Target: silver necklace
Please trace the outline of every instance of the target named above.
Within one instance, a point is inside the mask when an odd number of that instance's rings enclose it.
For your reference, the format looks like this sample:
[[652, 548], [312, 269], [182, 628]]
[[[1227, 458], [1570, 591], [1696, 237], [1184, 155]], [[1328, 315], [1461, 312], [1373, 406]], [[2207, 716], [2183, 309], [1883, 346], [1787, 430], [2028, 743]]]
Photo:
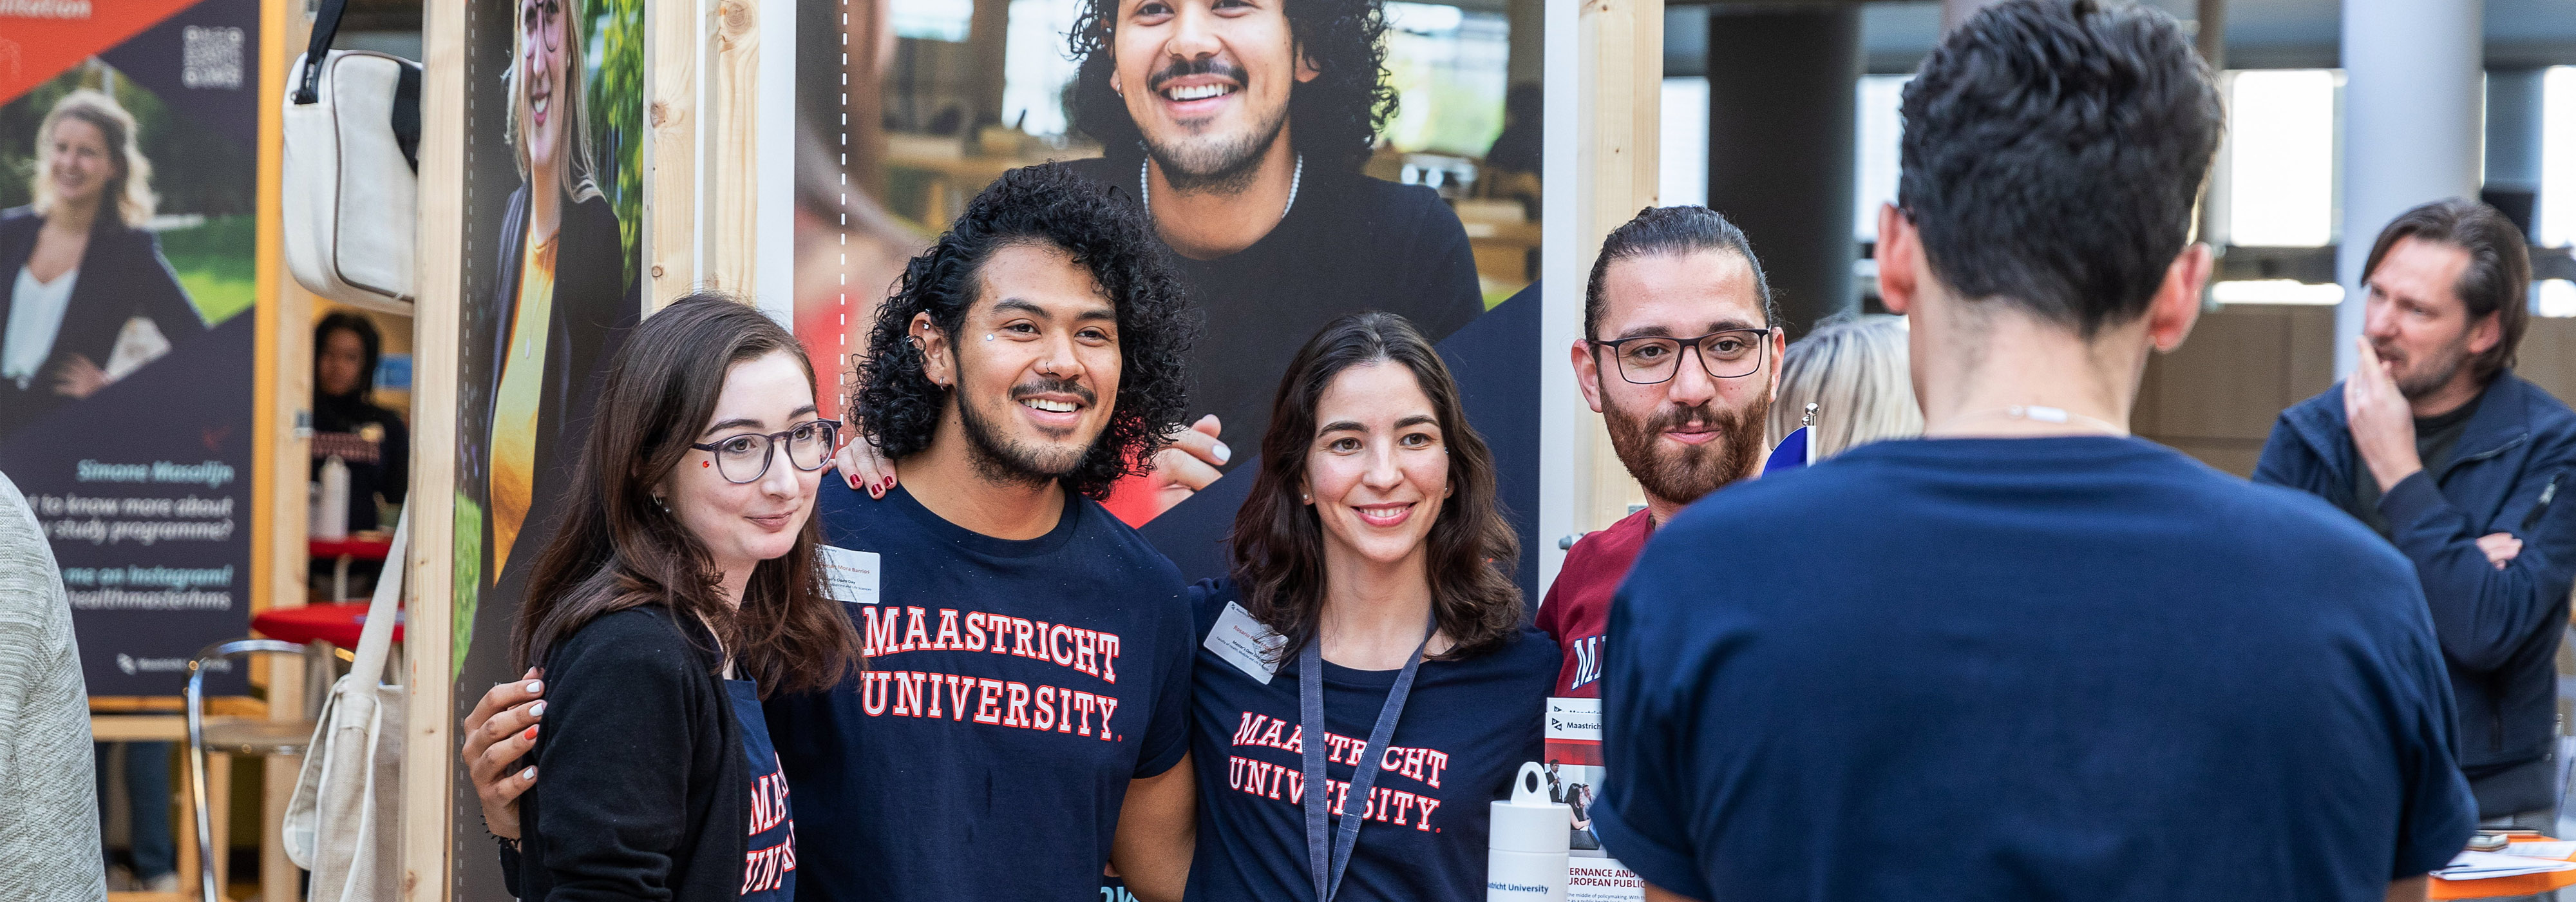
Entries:
[[[1280, 217], [1282, 222], [1293, 208], [1301, 185], [1303, 163], [1302, 152], [1296, 155], [1295, 167], [1292, 176], [1291, 190]], [[1150, 213], [1150, 158], [1140, 162], [1139, 180], [1141, 196]]]
[[2000, 410], [1978, 412], [1961, 415], [1944, 424], [1946, 426], [1965, 420], [1994, 416], [2059, 425], [2071, 424], [2089, 427], [2120, 437], [2131, 435], [2129, 430], [2111, 422], [2087, 415], [2075, 413], [2057, 407], [2041, 405], [2012, 405]]

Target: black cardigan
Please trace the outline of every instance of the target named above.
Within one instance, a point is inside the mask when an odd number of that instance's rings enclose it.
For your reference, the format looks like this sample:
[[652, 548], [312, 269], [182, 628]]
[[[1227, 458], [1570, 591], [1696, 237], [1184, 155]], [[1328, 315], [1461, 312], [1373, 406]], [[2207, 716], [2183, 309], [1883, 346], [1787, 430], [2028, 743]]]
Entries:
[[[47, 375], [75, 353], [104, 369], [123, 325], [134, 316], [151, 320], [175, 349], [208, 330], [163, 256], [153, 233], [125, 226], [112, 209], [101, 209], [92, 229], [58, 334], [37, 379], [21, 390], [14, 381], [0, 379], [0, 437], [71, 399], [54, 392]], [[28, 207], [0, 210], [0, 333], [4, 331], [12, 307], [17, 276], [31, 257], [45, 219]]]
[[683, 627], [668, 606], [650, 605], [599, 616], [556, 645], [545, 661], [547, 712], [532, 754], [540, 777], [520, 801], [523, 844], [514, 890], [525, 900], [735, 900], [740, 894], [750, 814], [750, 776], [741, 733], [702, 626]]

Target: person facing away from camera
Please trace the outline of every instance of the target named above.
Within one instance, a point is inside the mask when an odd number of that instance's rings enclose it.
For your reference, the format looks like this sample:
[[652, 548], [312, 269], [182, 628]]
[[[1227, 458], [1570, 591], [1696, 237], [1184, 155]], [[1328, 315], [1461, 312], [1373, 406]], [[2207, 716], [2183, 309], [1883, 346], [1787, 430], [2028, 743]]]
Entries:
[[1899, 202], [1880, 211], [1882, 298], [1909, 319], [1911, 364], [1927, 437], [1864, 444], [1823, 465], [1743, 483], [1682, 511], [1643, 553], [1611, 613], [1604, 683], [1606, 786], [1589, 811], [1606, 849], [1649, 883], [1648, 899], [1874, 900], [1878, 899], [2369, 900], [2424, 897], [2427, 873], [2455, 857], [2475, 827], [2475, 810], [2454, 758], [2454, 706], [2422, 590], [2405, 559], [2352, 518], [2305, 494], [2246, 483], [2127, 433], [2146, 356], [2178, 346], [2195, 320], [2211, 252], [2189, 240], [2195, 200], [2222, 129], [2220, 98], [2182, 27], [2153, 7], [2063, 0], [2009, 0], [1985, 8], [1944, 38], [1906, 88]]

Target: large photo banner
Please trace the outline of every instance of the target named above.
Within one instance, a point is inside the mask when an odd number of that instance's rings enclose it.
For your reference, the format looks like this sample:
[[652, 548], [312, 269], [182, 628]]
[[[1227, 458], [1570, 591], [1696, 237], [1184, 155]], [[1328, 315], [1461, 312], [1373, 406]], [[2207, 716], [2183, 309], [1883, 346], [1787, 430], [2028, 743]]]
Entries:
[[[1257, 473], [1277, 386], [1297, 351], [1328, 322], [1357, 311], [1400, 313], [1436, 345], [1457, 378], [1468, 419], [1493, 449], [1503, 510], [1520, 535], [1519, 584], [1536, 607], [1539, 355], [1540, 3], [1295, 0], [1261, 6], [1126, 0], [800, 0], [798, 31], [797, 269], [794, 326], [820, 371], [848, 376], [907, 260], [939, 235], [979, 191], [1019, 166], [1063, 166], [1145, 207], [1203, 320], [1189, 357], [1191, 427], [1203, 435], [1159, 454], [1154, 472], [1121, 482], [1104, 503], [1195, 580], [1227, 574], [1227, 535]], [[1101, 889], [1103, 902], [1133, 899], [1113, 873]]]
[[[642, 0], [473, 0], [467, 18], [467, 158], [457, 411], [453, 572], [455, 696], [460, 717], [492, 685], [512, 678], [511, 626], [537, 558], [555, 531], [562, 497], [583, 444], [603, 366], [641, 313], [640, 231], [644, 16]], [[505, 898], [496, 859], [469, 842], [455, 860], [457, 898]], [[482, 827], [470, 782], [460, 770], [455, 782], [458, 836], [480, 838]]]
[[[140, 0], [128, 3], [0, 3], [0, 468], [30, 501], [50, 540], [71, 601], [90, 696], [178, 696], [184, 689], [187, 661], [204, 645], [248, 633], [250, 590], [256, 308], [260, 281], [256, 246], [259, 0]], [[209, 692], [239, 694], [245, 675], [219, 666], [209, 678]]]
[[1167, 6], [1141, 0], [809, 0], [799, 3], [796, 329], [822, 371], [845, 374], [907, 259], [936, 237], [977, 192], [1013, 167], [1065, 165], [1147, 206], [1205, 321], [1190, 358], [1192, 419], [1225, 453], [1166, 451], [1156, 472], [1121, 484], [1107, 503], [1196, 579], [1224, 572], [1224, 536], [1256, 466], [1276, 385], [1298, 347], [1335, 317], [1367, 309], [1399, 312], [1437, 344], [1459, 378], [1473, 423], [1495, 448], [1508, 512], [1522, 531], [1522, 585], [1535, 604], [1538, 310], [1534, 290], [1539, 228], [1539, 16], [1512, 16], [1510, 4], [1297, 0], [1284, 5], [1286, 28], [1222, 16], [1177, 40], [1209, 46], [1177, 49]]

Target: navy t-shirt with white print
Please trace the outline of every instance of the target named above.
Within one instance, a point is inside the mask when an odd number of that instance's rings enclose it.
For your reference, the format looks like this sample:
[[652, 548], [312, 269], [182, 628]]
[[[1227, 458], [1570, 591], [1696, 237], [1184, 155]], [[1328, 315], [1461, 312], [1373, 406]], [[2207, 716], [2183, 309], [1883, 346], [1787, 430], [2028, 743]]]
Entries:
[[751, 680], [727, 679], [723, 681], [740, 727], [751, 778], [750, 805], [741, 899], [751, 902], [789, 902], [795, 895], [797, 862], [794, 825], [787, 784], [767, 728], [757, 684]]
[[[1325, 779], [1340, 810], [1327, 819], [1335, 832], [1344, 813], [1366, 813], [1337, 899], [1352, 902], [1475, 902], [1486, 898], [1489, 803], [1506, 797], [1522, 763], [1541, 760], [1545, 700], [1560, 668], [1560, 650], [1543, 632], [1523, 627], [1506, 645], [1470, 660], [1423, 662], [1386, 751], [1363, 749], [1400, 670], [1362, 671], [1324, 662]], [[1284, 660], [1266, 684], [1204, 642], [1240, 596], [1231, 580], [1208, 580], [1190, 587], [1198, 630], [1192, 747], [1198, 783], [1199, 832], [1187, 899], [1214, 902], [1314, 899], [1302, 793], [1304, 752], [1298, 659]], [[1367, 807], [1346, 796], [1357, 764], [1363, 761], [1381, 768]]]
[[[1183, 581], [1168, 560], [1092, 500], [1070, 497], [1058, 526], [1038, 539], [1019, 541], [987, 537], [945, 521], [898, 486], [879, 502], [826, 478], [817, 500], [827, 565], [842, 565], [833, 582], [863, 640], [868, 669], [831, 692], [780, 696], [767, 704], [769, 726], [796, 797], [800, 900], [965, 900], [1075, 902], [1096, 898], [1128, 783], [1168, 771], [1187, 751], [1191, 629]], [[874, 555], [873, 592], [844, 584], [859, 553]]]
[[2381, 900], [2389, 883], [2445, 865], [2470, 837], [2476, 812], [2454, 760], [2453, 697], [2424, 599], [2408, 562], [2356, 521], [2309, 495], [2250, 484], [2141, 439], [2062, 438], [1896, 440], [1859, 447], [1819, 465], [1734, 486], [1686, 508], [1647, 545], [1611, 608], [1604, 696], [1606, 790], [1590, 812], [1605, 848], [1647, 881], [1690, 898], [1785, 900]]

